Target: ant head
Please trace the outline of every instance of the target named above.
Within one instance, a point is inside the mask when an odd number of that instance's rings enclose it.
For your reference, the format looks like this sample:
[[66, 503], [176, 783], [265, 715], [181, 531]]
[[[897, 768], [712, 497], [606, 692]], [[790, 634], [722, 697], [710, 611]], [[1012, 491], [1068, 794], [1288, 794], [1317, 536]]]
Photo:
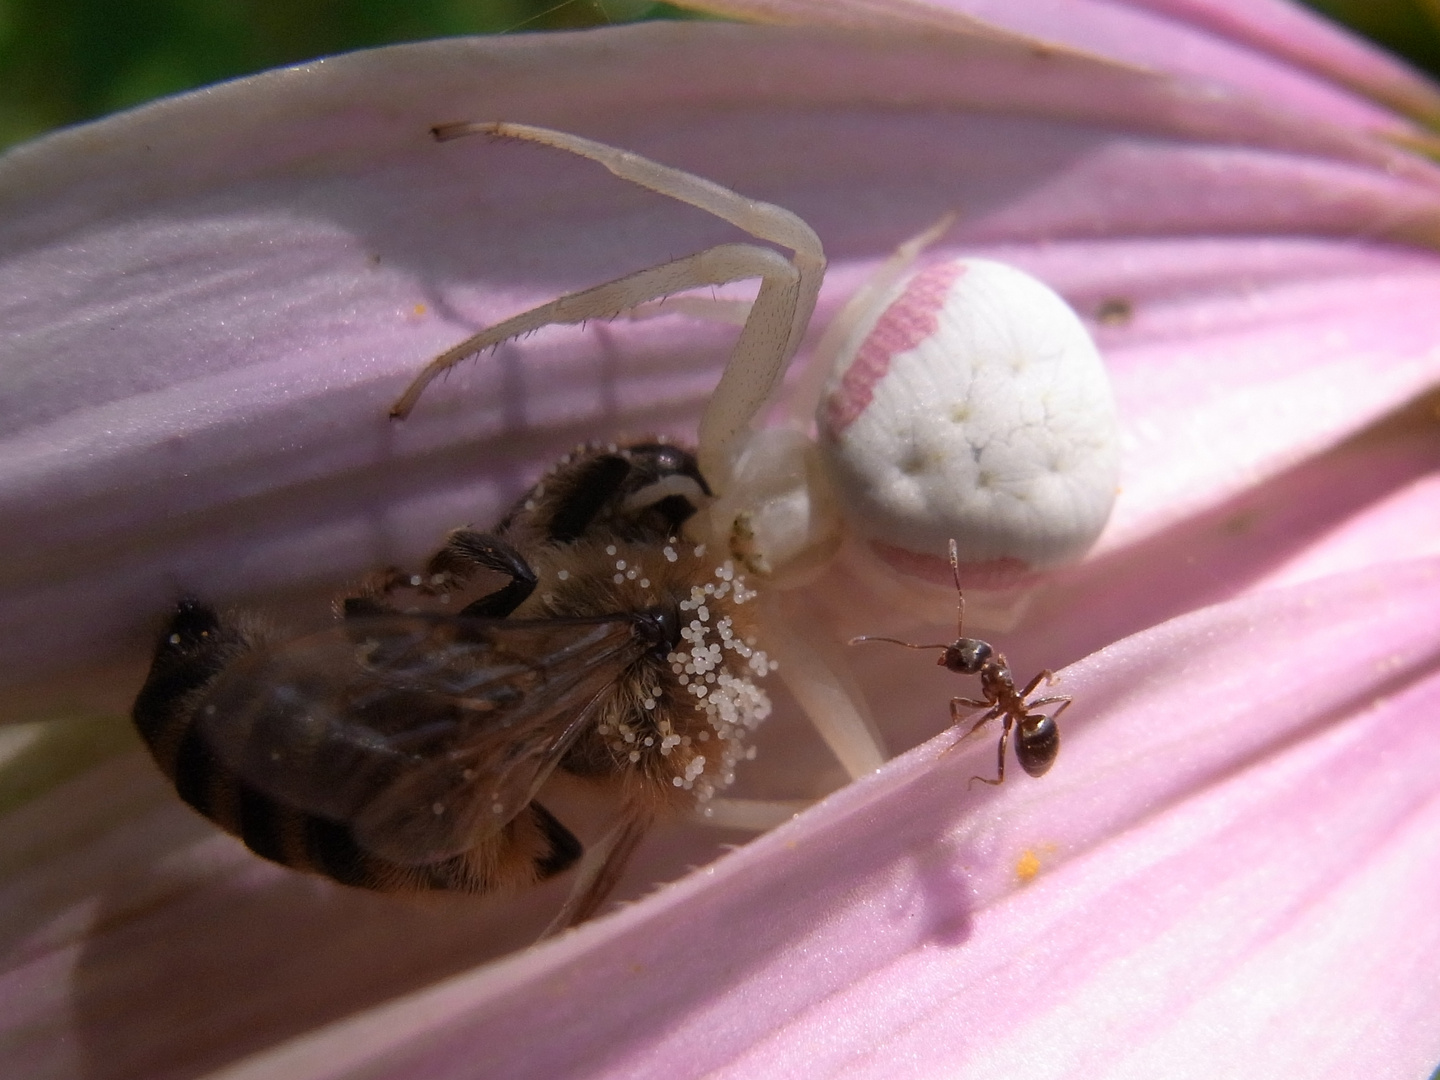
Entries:
[[1032, 777], [1039, 777], [1045, 774], [1053, 764], [1058, 754], [1060, 743], [1058, 726], [1049, 715], [1026, 716], [1017, 727], [1016, 755], [1024, 771]]
[[993, 655], [993, 648], [986, 641], [970, 638], [960, 638], [946, 648], [938, 663], [954, 673], [972, 675], [977, 674]]

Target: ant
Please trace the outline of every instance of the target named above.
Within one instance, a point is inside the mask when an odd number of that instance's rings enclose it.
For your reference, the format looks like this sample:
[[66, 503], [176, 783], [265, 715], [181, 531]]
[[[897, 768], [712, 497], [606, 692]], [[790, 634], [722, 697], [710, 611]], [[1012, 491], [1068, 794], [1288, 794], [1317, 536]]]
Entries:
[[[949, 557], [958, 597], [957, 639], [951, 644], [918, 645], [886, 637], [865, 635], [851, 639], [850, 644], [879, 641], [914, 649], [941, 649], [944, 655], [937, 662], [954, 673], [980, 676], [983, 699], [952, 698], [949, 705], [953, 724], [959, 724], [964, 709], [987, 708], [966, 734], [966, 738], [992, 719], [1004, 717], [998, 748], [998, 776], [994, 780], [974, 775], [971, 779], [995, 786], [1004, 782], [1006, 750], [1012, 728], [1016, 730], [1016, 755], [1023, 770], [1032, 777], [1039, 777], [1049, 770], [1058, 755], [1060, 739], [1056, 719], [1072, 703], [1070, 696], [1050, 696], [1031, 701], [1026, 700], [1043, 682], [1048, 684], [1054, 677], [1050, 670], [1042, 670], [1019, 692], [1006, 659], [986, 641], [963, 636], [964, 598], [959, 575], [957, 542], [949, 540]], [[1060, 704], [1051, 715], [1031, 711], [1040, 706]]]

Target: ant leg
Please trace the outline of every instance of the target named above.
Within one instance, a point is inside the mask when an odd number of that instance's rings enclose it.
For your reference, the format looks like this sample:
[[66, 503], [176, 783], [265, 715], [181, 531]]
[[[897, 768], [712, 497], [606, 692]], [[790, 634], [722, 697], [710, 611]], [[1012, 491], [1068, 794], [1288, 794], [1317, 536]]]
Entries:
[[1038, 673], [1026, 686], [1018, 695], [1022, 698], [1026, 698], [1037, 689], [1042, 682], [1048, 683], [1053, 682], [1054, 676], [1050, 670], [1046, 669]]
[[490, 569], [506, 575], [511, 579], [507, 584], [464, 607], [458, 614], [463, 617], [504, 617], [509, 615], [534, 591], [537, 581], [535, 574], [523, 557], [509, 544], [494, 536], [467, 529], [457, 529], [449, 535], [445, 544], [431, 559], [426, 570], [431, 576], [446, 575], [461, 583], [477, 569]]
[[1059, 717], [1072, 702], [1072, 698], [1068, 696], [1052, 696], [1025, 703], [1026, 710], [1033, 710], [1041, 706], [1060, 703], [1060, 707], [1049, 717], [1053, 720]]
[[[953, 725], [958, 725], [964, 717], [958, 706], [965, 705], [973, 707], [993, 706], [993, 703], [986, 701], [976, 701], [969, 699], [956, 698], [951, 700], [950, 709]], [[997, 707], [992, 707], [977, 720], [973, 724], [960, 739], [955, 740], [953, 746], [968, 739], [983, 726], [991, 720], [1001, 715], [1001, 710]]]
[[997, 750], [997, 778], [993, 780], [976, 775], [971, 777], [969, 784], [977, 780], [991, 786], [998, 786], [1004, 783], [1006, 751], [1013, 722], [1013, 718], [1007, 714], [1005, 718]]

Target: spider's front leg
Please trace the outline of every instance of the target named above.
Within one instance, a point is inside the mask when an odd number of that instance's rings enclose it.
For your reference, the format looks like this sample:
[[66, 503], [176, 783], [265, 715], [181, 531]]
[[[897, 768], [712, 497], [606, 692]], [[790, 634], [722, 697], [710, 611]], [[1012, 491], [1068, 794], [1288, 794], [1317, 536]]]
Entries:
[[581, 137], [525, 125], [498, 123], [438, 125], [433, 134], [441, 141], [483, 133], [541, 143], [594, 160], [619, 177], [708, 212], [739, 227], [757, 238], [787, 247], [795, 254], [790, 260], [771, 249], [749, 244], [725, 244], [562, 297], [476, 334], [435, 359], [420, 374], [390, 410], [393, 417], [407, 416], [430, 381], [448, 368], [496, 344], [547, 325], [608, 318], [673, 293], [758, 277], [762, 284], [726, 369], [702, 417], [700, 428], [700, 467], [711, 483], [723, 489], [735, 450], [782, 376], [809, 323], [823, 278], [825, 259], [819, 238], [802, 219], [781, 207], [745, 197], [711, 181]]
[[[809, 325], [823, 277], [826, 259], [819, 238], [802, 219], [781, 207], [745, 197], [711, 181], [581, 137], [524, 125], [486, 123], [444, 125], [433, 130], [441, 142], [478, 132], [540, 143], [595, 161], [619, 177], [705, 211], [748, 232], [754, 239], [790, 249], [792, 258], [757, 244], [725, 244], [579, 291], [516, 316], [457, 344], [423, 370], [390, 410], [393, 417], [407, 416], [428, 384], [443, 371], [485, 349], [547, 325], [613, 317], [656, 299], [697, 288], [759, 277], [760, 286], [730, 358], [701, 416], [697, 456], [699, 469], [716, 498], [704, 512], [685, 524], [688, 535], [733, 558], [775, 588], [801, 580], [828, 561], [841, 540], [840, 516], [814, 446], [801, 431], [754, 431], [753, 423], [772, 396]], [[822, 735], [853, 777], [879, 768], [886, 756], [855, 680], [805, 632], [805, 613], [787, 615], [768, 597], [766, 603], [766, 641], [783, 677]]]

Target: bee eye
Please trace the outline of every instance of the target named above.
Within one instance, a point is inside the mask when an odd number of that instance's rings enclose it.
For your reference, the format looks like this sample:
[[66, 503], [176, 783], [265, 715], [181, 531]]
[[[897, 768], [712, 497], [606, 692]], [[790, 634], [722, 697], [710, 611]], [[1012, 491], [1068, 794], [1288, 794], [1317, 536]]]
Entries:
[[654, 609], [636, 614], [637, 633], [650, 643], [654, 651], [669, 653], [680, 643], [680, 622], [677, 611], [663, 609]]
[[578, 539], [586, 530], [605, 504], [615, 497], [631, 470], [630, 462], [613, 455], [604, 455], [593, 460], [574, 475], [569, 493], [556, 505], [548, 527], [549, 538], [554, 542], [568, 543]]

